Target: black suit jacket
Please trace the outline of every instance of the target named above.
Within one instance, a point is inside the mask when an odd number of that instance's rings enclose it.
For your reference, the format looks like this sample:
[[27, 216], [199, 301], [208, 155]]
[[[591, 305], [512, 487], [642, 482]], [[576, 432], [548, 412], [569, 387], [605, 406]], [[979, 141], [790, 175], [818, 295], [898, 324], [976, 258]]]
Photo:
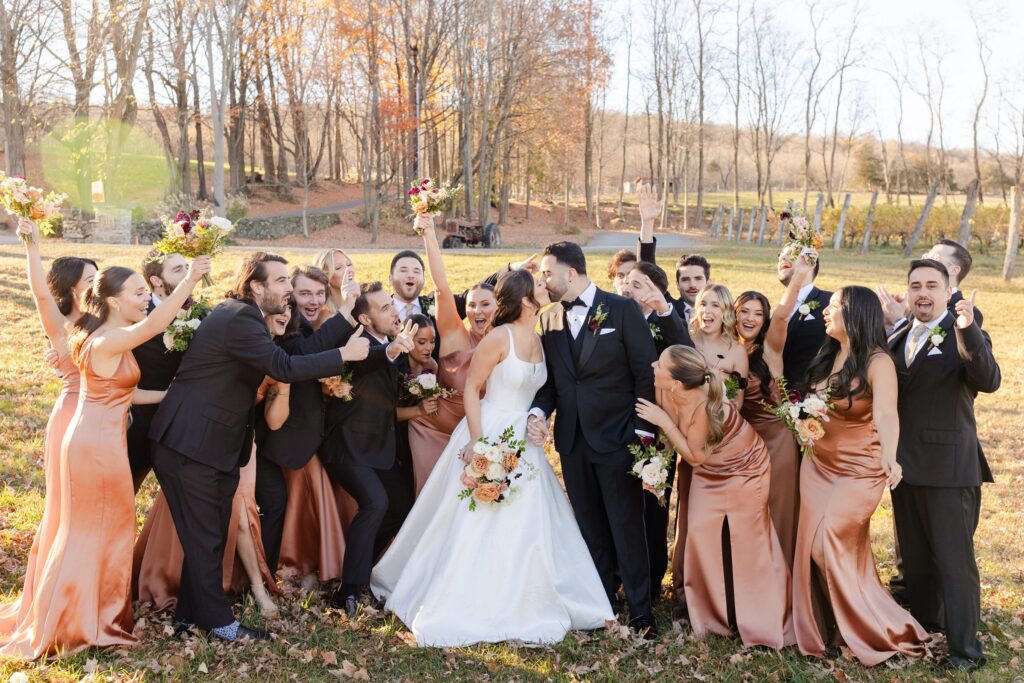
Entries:
[[[291, 356], [273, 342], [263, 315], [254, 303], [229, 299], [216, 307], [196, 331], [188, 351], [155, 416], [149, 435], [151, 439], [192, 459], [226, 473], [248, 462], [255, 423], [254, 406], [256, 392], [265, 375], [288, 383], [340, 374], [342, 367], [341, 354], [335, 349], [306, 356]], [[303, 352], [321, 350], [326, 335], [297, 339], [294, 348]]]
[[[289, 415], [284, 424], [277, 430], [261, 429], [258, 438], [259, 456], [290, 469], [300, 469], [306, 465], [316, 452], [323, 439], [324, 431], [324, 402], [322, 386], [317, 378], [292, 383], [289, 396]], [[286, 340], [280, 346], [293, 355], [303, 355], [302, 342], [312, 337], [318, 337], [316, 348], [308, 350], [312, 352], [343, 346], [355, 331], [343, 316], [336, 314], [315, 331], [305, 319], [300, 319], [300, 337]]]
[[825, 339], [825, 327], [823, 315], [824, 308], [827, 307], [833, 293], [813, 286], [803, 303], [818, 302], [819, 306], [805, 317], [795, 312], [789, 322], [786, 342], [783, 351], [783, 374], [787, 383], [791, 388], [805, 385], [807, 370]]
[[910, 485], [944, 487], [969, 487], [992, 481], [992, 475], [978, 440], [974, 409], [974, 399], [978, 392], [993, 393], [999, 386], [1001, 379], [1000, 370], [992, 354], [990, 337], [975, 324], [963, 330], [956, 330], [954, 316], [947, 314], [937, 327], [947, 334], [939, 347], [933, 347], [926, 337], [908, 369], [905, 362], [905, 342], [911, 326], [906, 325], [890, 337], [889, 346], [896, 363], [899, 387], [898, 404], [900, 436], [897, 458], [903, 469], [903, 480]]
[[[578, 423], [589, 446], [597, 453], [611, 453], [622, 450], [635, 439], [635, 429], [656, 433], [656, 428], [635, 416], [636, 398], [654, 399], [653, 371], [651, 365], [656, 358], [654, 340], [639, 307], [634, 301], [597, 289], [593, 304], [579, 334], [583, 336], [578, 364], [574, 359], [564, 308], [560, 305], [551, 306], [540, 317], [541, 333], [548, 373], [547, 381], [535, 398], [533, 405], [549, 416], [557, 410], [555, 425], [555, 447], [564, 456], [572, 450]], [[602, 307], [608, 316], [596, 334], [588, 326], [598, 308]]]
[[327, 400], [325, 420], [328, 428], [318, 456], [324, 463], [360, 465], [380, 470], [390, 469], [394, 463], [396, 452], [396, 414], [401, 378], [409, 364], [404, 353], [393, 362], [389, 360], [386, 353], [387, 345], [381, 343], [368, 333], [364, 333], [371, 345], [369, 356], [363, 361], [352, 364], [352, 401]]
[[653, 338], [658, 356], [669, 346], [680, 344], [686, 346], [695, 347], [686, 325], [673, 307], [668, 316], [659, 316], [657, 312], [652, 312], [647, 319], [648, 326], [652, 331], [657, 330], [658, 336]]

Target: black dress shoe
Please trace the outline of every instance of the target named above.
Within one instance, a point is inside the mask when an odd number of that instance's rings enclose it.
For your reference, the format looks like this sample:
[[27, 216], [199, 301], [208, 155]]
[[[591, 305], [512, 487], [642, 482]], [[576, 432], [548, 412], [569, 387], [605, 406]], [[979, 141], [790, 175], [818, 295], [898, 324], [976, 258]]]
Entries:
[[650, 617], [639, 617], [631, 620], [629, 627], [645, 640], [655, 640], [658, 636], [657, 629], [653, 621]]
[[182, 622], [175, 622], [172, 637], [177, 638], [193, 629], [195, 625], [190, 623]]
[[352, 594], [346, 595], [341, 594], [340, 591], [335, 591], [331, 596], [328, 601], [331, 606], [342, 611], [343, 609], [348, 616], [354, 616], [358, 610], [359, 602], [357, 595]]
[[956, 655], [951, 655], [939, 665], [944, 672], [955, 673], [970, 673], [976, 671], [986, 664], [986, 660], [984, 656], [977, 659], [966, 658]]
[[266, 641], [271, 640], [271, 635], [269, 631], [263, 629], [247, 627], [243, 625], [239, 625], [236, 635], [236, 641], [246, 638], [256, 641]]

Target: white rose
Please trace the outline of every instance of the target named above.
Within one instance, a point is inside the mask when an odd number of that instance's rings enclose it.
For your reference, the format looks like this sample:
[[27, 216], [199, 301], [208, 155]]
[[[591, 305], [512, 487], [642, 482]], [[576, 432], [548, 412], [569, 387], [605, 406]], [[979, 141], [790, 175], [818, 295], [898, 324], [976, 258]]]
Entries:
[[930, 338], [930, 342], [933, 346], [937, 347], [941, 345], [943, 341], [943, 336], [939, 334], [933, 334]]
[[174, 339], [173, 335], [169, 332], [165, 332], [163, 336], [163, 342], [165, 346], [168, 350], [174, 350]]
[[474, 480], [478, 480], [482, 477], [480, 474], [474, 471], [471, 464], [467, 464], [464, 469], [464, 473], [467, 478]]
[[231, 221], [222, 217], [215, 216], [210, 218], [208, 222], [213, 226], [219, 229], [222, 233], [226, 233], [232, 231], [234, 227]]
[[415, 383], [409, 384], [409, 393], [414, 396], [419, 396], [422, 392], [421, 388]]
[[170, 232], [175, 237], [182, 237], [185, 235], [184, 226], [183, 228], [184, 222], [179, 222], [172, 224]]
[[429, 373], [423, 373], [418, 378], [418, 384], [426, 390], [430, 390], [436, 388], [437, 384], [437, 380], [436, 375]]
[[193, 330], [197, 329], [200, 325], [202, 321], [199, 319], [194, 319], [186, 321], [186, 325]]
[[643, 469], [646, 462], [649, 462], [645, 460], [638, 460], [634, 465], [632, 469], [633, 472], [638, 475], [642, 475]]
[[492, 463], [501, 463], [503, 460], [503, 456], [502, 449], [497, 446], [488, 446], [487, 450], [485, 454], [488, 460]]
[[436, 305], [432, 303], [428, 306], [427, 313], [429, 317], [435, 318], [436, 316]]
[[494, 481], [498, 481], [503, 480], [506, 476], [506, 471], [500, 462], [492, 462], [491, 463], [487, 470], [486, 475], [489, 480]]
[[798, 310], [801, 316], [807, 316], [810, 312], [810, 308], [808, 304], [802, 304]]
[[182, 309], [175, 314], [175, 318], [178, 320], [183, 320], [185, 319], [187, 315], [187, 311], [186, 310]]
[[477, 441], [474, 445], [473, 450], [474, 454], [479, 455], [486, 455], [489, 445], [482, 441]]
[[656, 488], [667, 480], [667, 474], [660, 464], [652, 461], [643, 467], [641, 475], [642, 481], [650, 487]]
[[795, 420], [799, 418], [800, 414], [800, 405], [791, 405], [788, 409], [789, 415], [791, 419]]

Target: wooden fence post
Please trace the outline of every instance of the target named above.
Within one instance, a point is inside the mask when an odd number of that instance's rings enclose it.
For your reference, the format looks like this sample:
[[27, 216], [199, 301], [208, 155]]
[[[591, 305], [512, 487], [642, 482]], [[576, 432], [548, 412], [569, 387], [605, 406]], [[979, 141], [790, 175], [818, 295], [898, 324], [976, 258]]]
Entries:
[[747, 243], [751, 243], [755, 226], [755, 222], [757, 214], [757, 209], [752, 207], [749, 221], [749, 225], [746, 239]]
[[726, 241], [732, 241], [733, 237], [734, 224], [735, 212], [733, 207], [728, 208], [728, 223]]
[[758, 244], [759, 246], [763, 245], [764, 241], [764, 235], [766, 227], [767, 207], [768, 206], [762, 205], [760, 214], [759, 227], [759, 233]]
[[1011, 207], [1007, 235], [1007, 242], [1003, 270], [1003, 279], [1008, 282], [1012, 279], [1020, 240], [1022, 213], [1022, 205], [1021, 188], [1016, 186], [1011, 189], [1010, 207]]
[[877, 190], [873, 192], [870, 202], [868, 211], [865, 222], [865, 229], [860, 252], [864, 254], [868, 253], [873, 226], [875, 208], [879, 192]]
[[903, 254], [904, 258], [909, 258], [924, 229], [927, 218], [933, 206], [938, 189], [938, 180], [932, 186], [930, 190], [921, 213], [913, 231], [907, 241]]
[[834, 239], [834, 243], [833, 247], [834, 251], [839, 251], [842, 246], [843, 237], [847, 213], [850, 206], [852, 197], [851, 193], [846, 193], [843, 205], [841, 211]]

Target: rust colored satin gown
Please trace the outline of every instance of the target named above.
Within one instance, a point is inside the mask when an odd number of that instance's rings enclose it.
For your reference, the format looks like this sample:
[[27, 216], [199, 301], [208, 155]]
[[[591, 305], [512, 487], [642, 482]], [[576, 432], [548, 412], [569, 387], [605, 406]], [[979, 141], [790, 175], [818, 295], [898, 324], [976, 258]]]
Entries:
[[[164, 494], [161, 492], [154, 502], [135, 547], [132, 577], [135, 597], [141, 602], [150, 602], [158, 612], [175, 608], [180, 582], [181, 569], [184, 556]], [[264, 585], [272, 593], [279, 592], [274, 579], [268, 568], [262, 544], [258, 510], [255, 500], [255, 473], [256, 459], [254, 455], [239, 473], [239, 482], [232, 503], [232, 516], [225, 546], [222, 581], [225, 592], [238, 595], [249, 586], [248, 576], [236, 554], [238, 526], [242, 514], [246, 515]]]
[[702, 637], [709, 633], [733, 635], [729, 621], [723, 533], [723, 525], [728, 521], [732, 574], [732, 591], [737, 629], [745, 647], [759, 645], [778, 648], [795, 643], [789, 608], [790, 575], [769, 514], [768, 501], [770, 483], [769, 454], [762, 440], [729, 401], [723, 405], [726, 412], [723, 441], [712, 450], [704, 464], [693, 468], [689, 494], [684, 564], [686, 605], [695, 636]]
[[32, 613], [13, 638], [2, 641], [0, 654], [34, 659], [44, 655], [75, 653], [90, 647], [129, 646], [137, 643], [133, 628], [130, 594], [132, 544], [135, 536], [135, 497], [127, 455], [126, 434], [127, 412], [140, 375], [132, 353], [122, 353], [116, 372], [108, 379], [94, 374], [91, 368], [91, 339], [82, 348], [79, 369], [81, 383], [79, 401], [60, 448], [60, 514], [54, 541], [34, 591]]
[[[881, 445], [873, 422], [871, 397], [861, 393], [847, 410], [847, 399], [835, 399], [836, 409], [829, 412], [830, 421], [825, 424], [825, 436], [814, 445], [814, 456], [803, 460], [800, 479], [801, 503], [797, 542], [793, 573], [793, 614], [799, 648], [803, 654], [819, 656], [824, 654], [834, 626], [844, 642], [863, 664], [870, 666], [882, 662], [900, 652], [911, 657], [921, 657], [928, 634], [908, 612], [898, 605], [881, 583], [876, 570], [870, 539], [870, 518], [878, 505], [886, 485], [886, 478], [881, 466]], [[822, 532], [828, 595], [822, 592], [811, 558], [813, 540], [819, 528]]]
[[56, 537], [60, 515], [60, 451], [63, 438], [74, 415], [78, 404], [80, 380], [78, 368], [71, 362], [70, 354], [66, 353], [58, 358], [58, 368], [61, 373], [62, 386], [47, 423], [43, 456], [45, 493], [43, 514], [35, 534], [27, 561], [22, 595], [14, 602], [0, 606], [0, 642], [21, 640], [27, 636], [23, 631], [33, 625], [34, 593], [41, 579], [48, 555]]
[[768, 398], [763, 395], [759, 377], [751, 372], [740, 414], [754, 429], [764, 442], [769, 451], [771, 478], [769, 492], [769, 508], [772, 520], [788, 565], [791, 569], [795, 550], [799, 504], [798, 478], [800, 465], [799, 449], [795, 437], [780, 418], [760, 404], [762, 399], [777, 405], [780, 398], [778, 386], [774, 378], [771, 383], [771, 394]]
[[447, 445], [453, 432], [459, 423], [465, 416], [465, 409], [462, 397], [473, 353], [481, 338], [472, 332], [468, 334], [471, 346], [467, 349], [456, 351], [441, 358], [438, 364], [438, 381], [443, 387], [456, 390], [458, 394], [449, 398], [441, 398], [438, 402], [438, 411], [436, 415], [415, 418], [408, 423], [409, 441], [413, 462], [415, 493], [418, 496], [437, 461]]
[[314, 455], [304, 467], [298, 470], [283, 468], [288, 493], [279, 560], [279, 571], [286, 570], [301, 577], [315, 573], [321, 582], [341, 578], [345, 547], [345, 531], [358, 509], [357, 504], [345, 491], [332, 483], [318, 458]]

